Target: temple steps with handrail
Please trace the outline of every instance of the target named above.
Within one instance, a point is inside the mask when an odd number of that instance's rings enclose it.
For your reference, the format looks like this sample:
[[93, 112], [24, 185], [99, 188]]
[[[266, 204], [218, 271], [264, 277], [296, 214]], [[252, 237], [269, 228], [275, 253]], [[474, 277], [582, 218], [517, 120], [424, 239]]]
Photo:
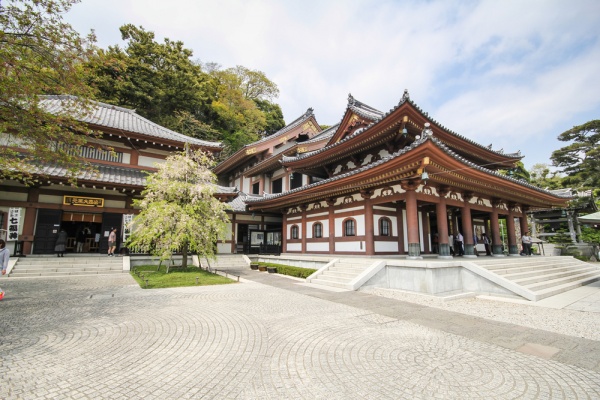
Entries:
[[121, 257], [95, 256], [90, 255], [80, 256], [68, 256], [63, 257], [49, 256], [33, 256], [20, 257], [9, 275], [11, 278], [16, 277], [49, 277], [72, 276], [78, 276], [123, 273], [123, 261]]

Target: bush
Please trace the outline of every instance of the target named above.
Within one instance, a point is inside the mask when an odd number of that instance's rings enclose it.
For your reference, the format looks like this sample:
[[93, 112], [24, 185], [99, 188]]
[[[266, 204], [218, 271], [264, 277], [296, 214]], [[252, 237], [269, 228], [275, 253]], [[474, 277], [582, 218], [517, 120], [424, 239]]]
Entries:
[[314, 269], [304, 268], [285, 265], [280, 264], [260, 262], [259, 265], [267, 267], [273, 267], [277, 268], [277, 273], [295, 277], [304, 278], [304, 279], [317, 271]]

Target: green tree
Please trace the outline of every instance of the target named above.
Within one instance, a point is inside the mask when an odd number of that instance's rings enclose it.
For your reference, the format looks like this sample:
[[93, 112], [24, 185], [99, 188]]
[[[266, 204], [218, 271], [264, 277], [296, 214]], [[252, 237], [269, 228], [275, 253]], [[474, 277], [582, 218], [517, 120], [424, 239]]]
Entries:
[[503, 169], [499, 170], [500, 173], [511, 177], [515, 179], [522, 180], [526, 182], [530, 182], [530, 173], [526, 169], [524, 165], [521, 161], [515, 162], [515, 167], [507, 170]]
[[[94, 94], [85, 81], [80, 65], [94, 54], [94, 34], [83, 37], [63, 21], [63, 15], [79, 0], [25, 0], [21, 1], [5, 0], [0, 5], [0, 104], [0, 145], [2, 149], [0, 160], [0, 170], [3, 178], [18, 179], [30, 183], [37, 164], [49, 163], [66, 168], [70, 177], [74, 178], [83, 167], [81, 159], [68, 151], [70, 147], [85, 144], [87, 136], [96, 134], [76, 120], [77, 115], [85, 112], [89, 105], [87, 101]], [[67, 94], [78, 96], [65, 99], [62, 113], [53, 114], [40, 107], [40, 94]]]
[[158, 171], [148, 177], [146, 188], [143, 193], [143, 199], [133, 202], [142, 211], [133, 219], [132, 232], [127, 246], [147, 248], [162, 261], [171, 259], [173, 252], [181, 250], [183, 257], [183, 267], [187, 268], [187, 258], [189, 250], [203, 257], [214, 258], [217, 240], [224, 240], [227, 231], [228, 217], [226, 213], [228, 206], [215, 198], [216, 184], [216, 177], [209, 169], [213, 161], [207, 153], [187, 150], [167, 158], [165, 162], [158, 165]]
[[258, 108], [264, 113], [266, 121], [265, 131], [265, 135], [271, 135], [286, 126], [282, 111], [279, 105], [266, 100], [255, 99], [254, 101]]
[[97, 88], [101, 99], [110, 103], [133, 108], [141, 115], [159, 124], [173, 129], [180, 121], [179, 113], [185, 113], [198, 121], [210, 121], [212, 112], [211, 105], [216, 95], [216, 85], [210, 76], [202, 71], [201, 66], [192, 60], [193, 52], [185, 47], [182, 41], [173, 41], [167, 38], [162, 43], [156, 42], [154, 33], [147, 31], [143, 28], [127, 24], [120, 28], [122, 37], [127, 43], [123, 50], [118, 46], [110, 46], [107, 50], [99, 51], [97, 55], [87, 63], [88, 80], [91, 85]]
[[562, 183], [566, 186], [570, 186], [584, 188], [597, 188], [600, 184], [600, 120], [592, 120], [582, 125], [576, 126], [560, 134], [557, 138], [561, 141], [572, 143], [560, 149], [554, 151], [551, 156], [554, 166], [561, 168], [564, 173], [567, 175]]
[[533, 165], [533, 166], [529, 172], [530, 176], [530, 183], [541, 188], [548, 189], [558, 189], [562, 187], [562, 177], [559, 176], [557, 171], [551, 172], [550, 165], [542, 163], [538, 163]]

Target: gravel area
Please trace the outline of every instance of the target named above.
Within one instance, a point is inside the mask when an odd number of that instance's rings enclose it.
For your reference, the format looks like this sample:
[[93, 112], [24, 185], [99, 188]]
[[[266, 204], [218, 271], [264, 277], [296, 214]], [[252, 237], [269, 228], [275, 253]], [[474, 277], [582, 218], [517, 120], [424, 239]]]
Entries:
[[532, 328], [539, 329], [571, 336], [600, 341], [600, 313], [565, 309], [556, 309], [524, 304], [516, 302], [475, 297], [447, 300], [431, 296], [389, 289], [378, 289], [364, 289], [365, 292], [380, 296], [474, 316], [496, 321], [504, 322]]

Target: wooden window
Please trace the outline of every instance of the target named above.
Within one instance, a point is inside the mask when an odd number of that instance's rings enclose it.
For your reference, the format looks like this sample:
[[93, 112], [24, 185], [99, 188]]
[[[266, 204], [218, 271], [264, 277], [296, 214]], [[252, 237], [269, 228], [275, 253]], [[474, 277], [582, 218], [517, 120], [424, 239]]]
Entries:
[[283, 188], [282, 183], [282, 178], [278, 178], [280, 179], [273, 180], [272, 183], [272, 193], [274, 194], [278, 193], [282, 193]]
[[351, 218], [344, 221], [344, 236], [355, 236], [356, 234], [356, 223], [354, 219]]
[[297, 225], [293, 225], [291, 228], [291, 239], [298, 239], [299, 237], [299, 227]]
[[313, 237], [316, 238], [322, 238], [322, 233], [323, 225], [320, 223], [315, 223], [313, 226]]
[[381, 236], [391, 236], [391, 222], [389, 218], [384, 217], [379, 220], [379, 232]]

